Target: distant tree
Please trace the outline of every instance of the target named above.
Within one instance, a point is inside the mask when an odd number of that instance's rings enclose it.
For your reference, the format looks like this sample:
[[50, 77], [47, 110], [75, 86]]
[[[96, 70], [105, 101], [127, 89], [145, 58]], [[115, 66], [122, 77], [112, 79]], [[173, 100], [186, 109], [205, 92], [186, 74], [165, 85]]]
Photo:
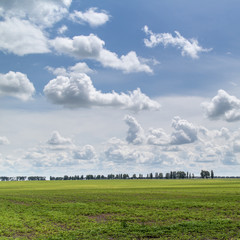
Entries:
[[137, 178], [142, 179], [144, 178], [143, 175], [144, 174], [139, 174], [139, 177]]
[[107, 178], [110, 179], [114, 179], [115, 177], [115, 175], [113, 174], [108, 174]]
[[150, 173], [149, 176], [150, 179], [153, 179], [153, 173]]
[[203, 170], [202, 169], [200, 174], [202, 179], [203, 178], [209, 178], [210, 176], [210, 175], [209, 171]]
[[75, 175], [74, 178], [74, 180], [80, 180], [80, 179], [79, 175]]
[[94, 179], [94, 176], [92, 175], [86, 175], [86, 180], [90, 180]]
[[40, 176], [29, 176], [28, 179], [30, 181], [42, 181], [46, 180], [46, 177]]
[[177, 177], [177, 173], [178, 172], [174, 171], [172, 173], [172, 179], [176, 179]]
[[166, 179], [170, 179], [170, 173], [166, 173], [165, 176]]
[[25, 176], [17, 176], [16, 179], [18, 181], [25, 181], [27, 177]]
[[129, 175], [127, 174], [123, 174], [122, 178], [124, 179], [128, 179], [129, 177]]
[[2, 176], [0, 177], [1, 181], [9, 181], [10, 178], [6, 176]]
[[159, 173], [159, 179], [163, 179], [163, 173]]
[[136, 174], [133, 174], [132, 178], [134, 179], [138, 179], [137, 178]]
[[212, 169], [211, 171], [211, 177], [213, 180], [214, 177], [214, 173]]
[[178, 179], [182, 179], [186, 178], [186, 173], [183, 171], [178, 171], [177, 173], [177, 177]]

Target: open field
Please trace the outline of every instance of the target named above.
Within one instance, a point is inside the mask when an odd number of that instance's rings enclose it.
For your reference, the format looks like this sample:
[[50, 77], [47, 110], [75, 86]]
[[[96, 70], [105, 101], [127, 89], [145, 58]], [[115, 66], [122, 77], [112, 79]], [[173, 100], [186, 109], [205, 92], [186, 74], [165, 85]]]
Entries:
[[193, 180], [113, 180], [57, 181], [11, 182], [0, 182], [0, 239], [149, 239], [153, 238], [158, 239], [240, 239], [240, 179], [217, 179], [209, 180], [195, 179]]

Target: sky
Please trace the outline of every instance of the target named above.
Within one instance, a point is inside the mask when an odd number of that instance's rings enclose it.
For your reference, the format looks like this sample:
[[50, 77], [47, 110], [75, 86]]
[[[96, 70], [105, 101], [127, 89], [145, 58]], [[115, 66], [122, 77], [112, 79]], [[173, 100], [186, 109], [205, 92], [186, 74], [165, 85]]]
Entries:
[[240, 176], [240, 29], [236, 26], [240, 19], [239, 12], [240, 2], [235, 0], [210, 1], [170, 0], [93, 1], [81, 0], [0, 0], [0, 175], [5, 176], [34, 175], [53, 176], [121, 173], [136, 174], [176, 171], [184, 171], [200, 175], [201, 170], [213, 170], [217, 176]]

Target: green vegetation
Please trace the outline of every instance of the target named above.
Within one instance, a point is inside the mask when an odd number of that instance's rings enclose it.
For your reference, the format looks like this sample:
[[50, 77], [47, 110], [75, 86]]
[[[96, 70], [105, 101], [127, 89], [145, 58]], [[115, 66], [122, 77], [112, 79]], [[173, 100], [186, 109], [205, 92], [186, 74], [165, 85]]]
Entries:
[[173, 239], [240, 239], [240, 179], [214, 179], [208, 180], [204, 179], [182, 180], [147, 180], [96, 180], [74, 181], [37, 181], [15, 182], [0, 182], [0, 239], [47, 239], [51, 240], [70, 239]]

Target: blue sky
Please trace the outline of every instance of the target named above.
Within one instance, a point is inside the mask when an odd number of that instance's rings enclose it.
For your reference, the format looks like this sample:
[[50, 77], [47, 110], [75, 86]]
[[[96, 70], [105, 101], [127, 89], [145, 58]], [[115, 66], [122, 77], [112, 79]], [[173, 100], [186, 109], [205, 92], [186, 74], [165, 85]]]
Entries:
[[211, 170], [220, 175], [239, 175], [240, 137], [239, 125], [240, 118], [239, 69], [239, 44], [240, 30], [235, 26], [239, 20], [239, 1], [155, 1], [124, 1], [44, 0], [32, 1], [2, 0], [0, 6], [0, 175], [26, 175], [39, 174], [43, 175], [84, 174], [101, 174], [125, 172], [130, 173], [166, 172], [173, 170], [184, 170], [198, 175], [201, 169]]

